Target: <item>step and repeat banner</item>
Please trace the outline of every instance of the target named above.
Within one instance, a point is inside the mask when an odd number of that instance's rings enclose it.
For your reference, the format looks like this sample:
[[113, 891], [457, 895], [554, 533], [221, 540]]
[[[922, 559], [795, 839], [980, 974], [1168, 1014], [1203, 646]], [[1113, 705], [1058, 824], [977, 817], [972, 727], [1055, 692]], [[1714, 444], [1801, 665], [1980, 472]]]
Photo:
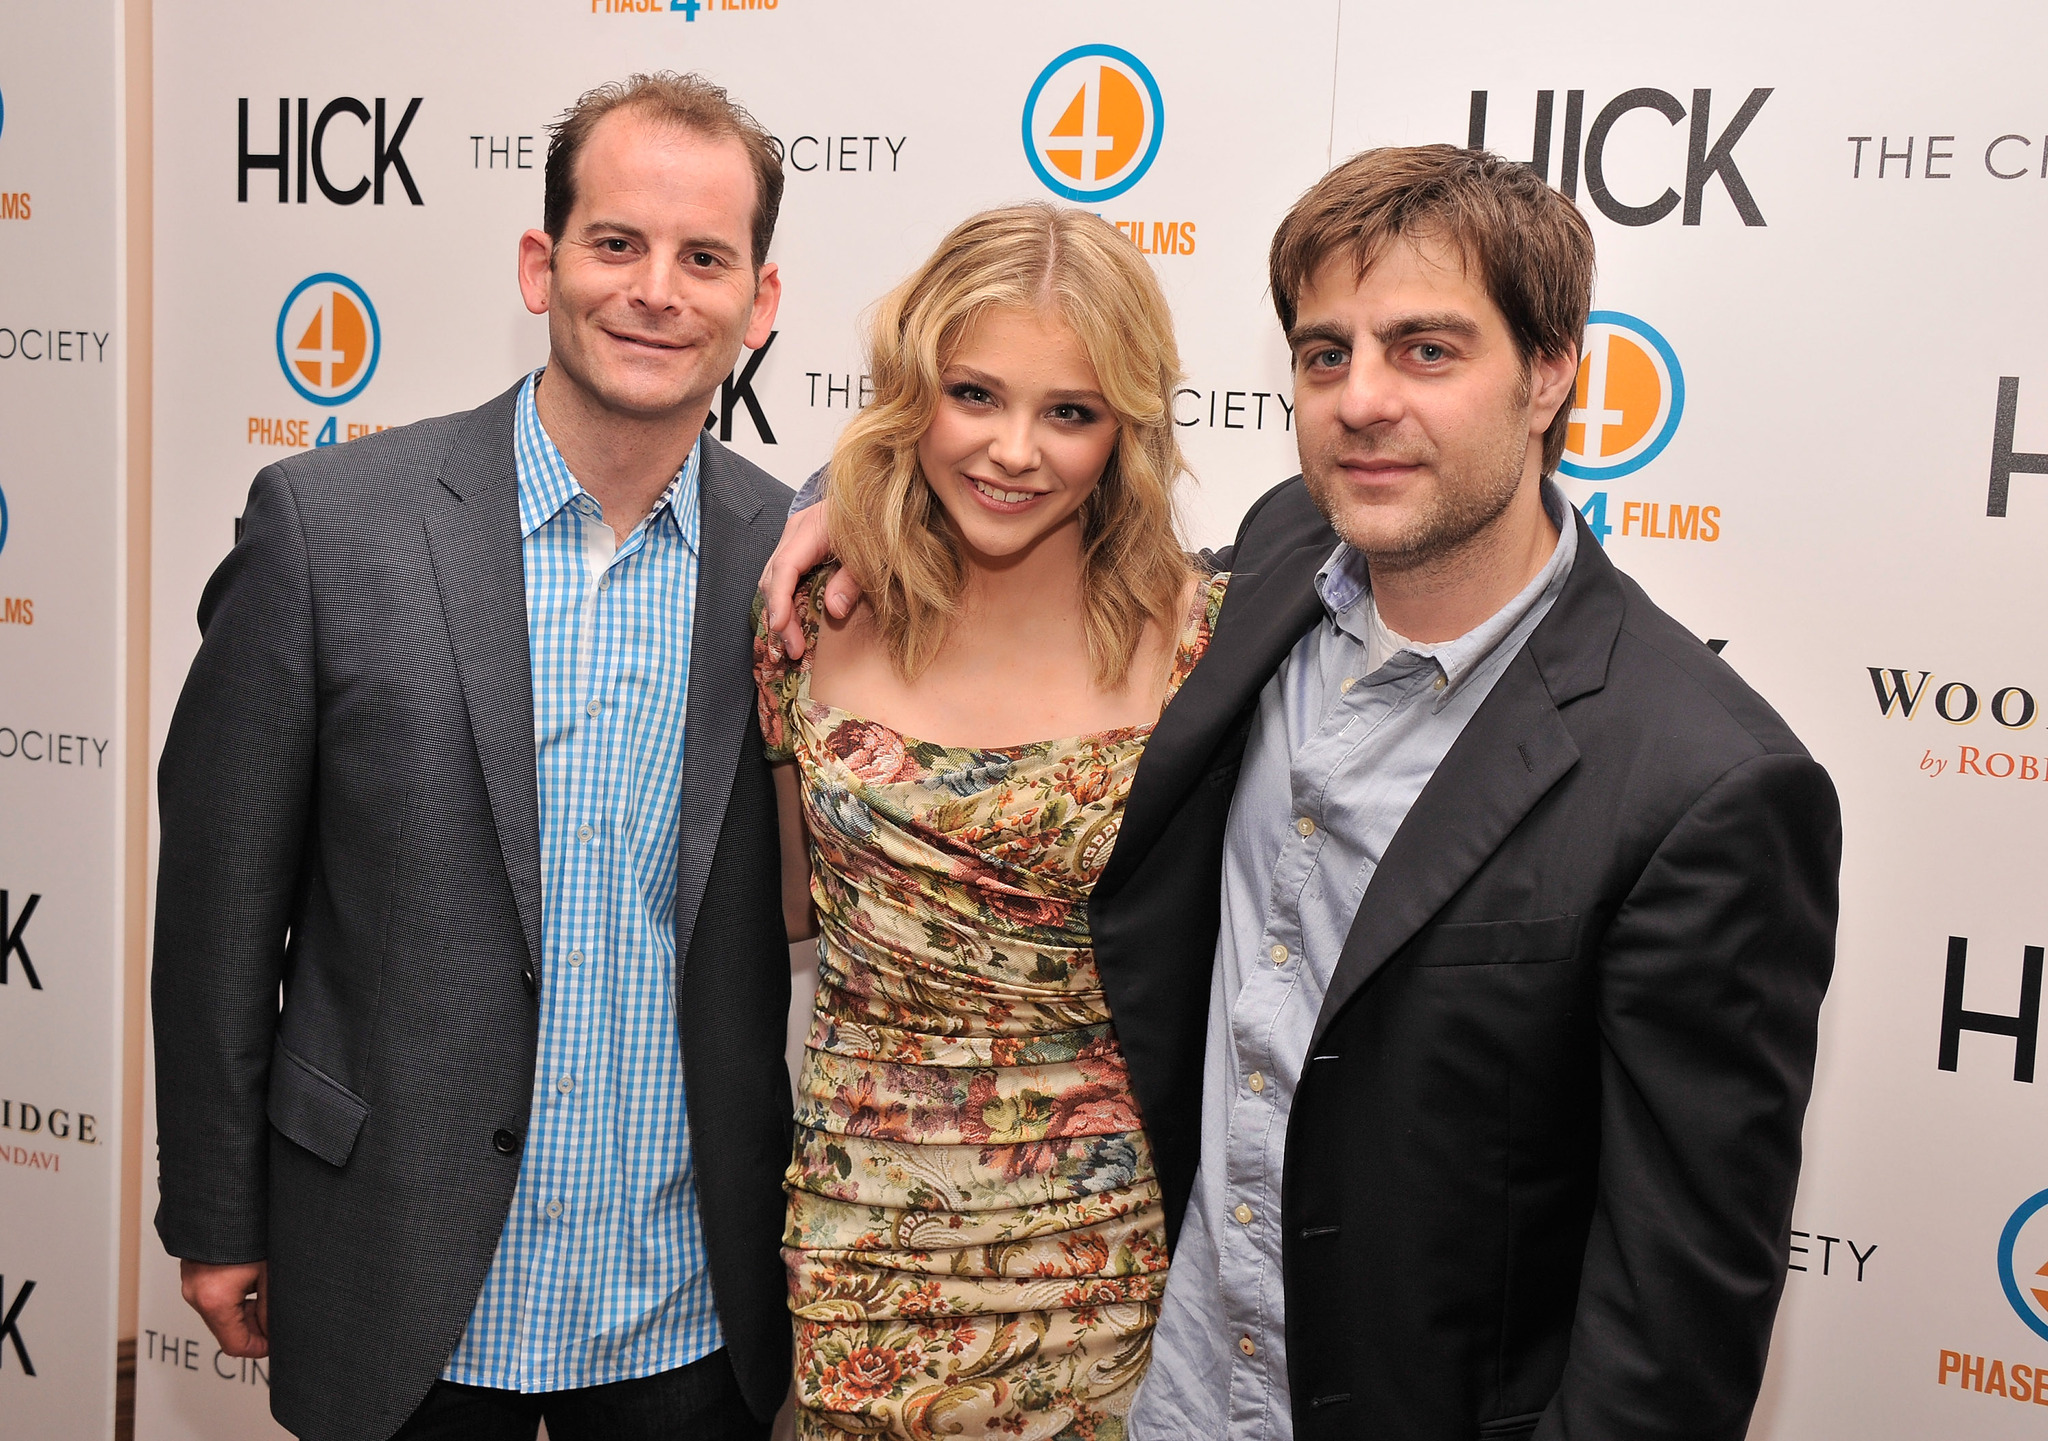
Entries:
[[119, 5], [105, 1], [64, 6], [10, 6], [0, 13], [0, 1433], [56, 1441], [110, 1436], [114, 1421], [120, 1234], [122, 943], [122, 633], [124, 591], [123, 390]]
[[1470, 140], [1533, 164], [1580, 204], [1595, 232], [1601, 267], [1563, 482], [1617, 563], [1776, 705], [1837, 781], [1846, 834], [1839, 960], [1829, 997], [1772, 1366], [1751, 1435], [1765, 1438], [2038, 1437], [2048, 1432], [2048, 1156], [2035, 1062], [2047, 917], [2042, 904], [2048, 654], [2032, 626], [2048, 607], [2048, 277], [2039, 260], [2048, 214], [2048, 106], [2029, 59], [2048, 38], [2048, 11], [1971, 2], [1920, 29], [1909, 7], [1725, 6], [1650, 23], [1621, 5], [1489, 6], [1483, 27], [1434, 7], [1380, 7], [1362, 24], [1347, 5], [1336, 65], [1333, 153], [1420, 139]]
[[[699, 69], [728, 87], [781, 142], [788, 181], [773, 253], [786, 295], [772, 339], [743, 359], [713, 409], [716, 436], [794, 485], [819, 464], [866, 393], [858, 318], [969, 212], [1027, 198], [1099, 209], [1153, 259], [1177, 311], [1187, 379], [1175, 401], [1199, 484], [1188, 493], [1192, 534], [1226, 541], [1248, 498], [1295, 468], [1286, 352], [1264, 303], [1263, 257], [1274, 217], [1327, 167], [1335, 0], [1304, 3], [1249, 27], [1232, 4], [990, 6], [569, 0], [353, 7], [346, 26], [311, 8], [157, 4], [156, 639], [152, 720], [160, 738], [198, 639], [192, 613], [206, 578], [228, 548], [254, 471], [284, 454], [482, 403], [546, 356], [545, 322], [522, 308], [513, 269], [519, 234], [540, 221], [547, 122], [586, 88], [640, 69]], [[223, 1358], [179, 1297], [174, 1264], [144, 1236], [137, 1435], [147, 1441], [268, 1435], [266, 1366]]]
[[[1223, 543], [1249, 501], [1295, 469], [1288, 363], [1264, 290], [1264, 250], [1281, 213], [1333, 160], [1377, 144], [1474, 142], [1535, 165], [1589, 216], [1602, 266], [1562, 482], [1614, 559], [1777, 705], [1837, 778], [1848, 828], [1843, 923], [1773, 1363], [1755, 1437], [2038, 1436], [2048, 1409], [2048, 1187], [2034, 1074], [2047, 924], [2027, 876], [2047, 851], [2034, 824], [2048, 800], [2048, 654], [2027, 636], [2048, 595], [2036, 558], [2048, 534], [2048, 279], [2037, 258], [2048, 210], [2048, 107], [2031, 69], [2048, 17], [1979, 0], [1930, 20], [1899, 2], [1811, 21], [1749, 0], [1659, 22], [1608, 0], [1563, 7], [1114, 2], [971, 7], [899, 0], [528, 0], [327, 8], [157, 3], [152, 727], [159, 739], [198, 639], [192, 613], [259, 467], [284, 455], [481, 403], [545, 357], [545, 330], [516, 294], [516, 238], [539, 220], [547, 121], [586, 87], [643, 68], [699, 69], [729, 87], [779, 139], [789, 178], [776, 246], [787, 296], [771, 341], [742, 360], [713, 408], [716, 434], [794, 485], [868, 396], [859, 343], [862, 311], [971, 210], [1042, 198], [1099, 211], [1151, 259], [1176, 309], [1187, 375], [1174, 406], [1196, 477], [1184, 499], [1190, 541]], [[270, 1436], [267, 1365], [223, 1358], [178, 1296], [175, 1264], [144, 1234], [136, 1433], [147, 1440]], [[0, 188], [18, 174], [12, 109], [0, 138]]]

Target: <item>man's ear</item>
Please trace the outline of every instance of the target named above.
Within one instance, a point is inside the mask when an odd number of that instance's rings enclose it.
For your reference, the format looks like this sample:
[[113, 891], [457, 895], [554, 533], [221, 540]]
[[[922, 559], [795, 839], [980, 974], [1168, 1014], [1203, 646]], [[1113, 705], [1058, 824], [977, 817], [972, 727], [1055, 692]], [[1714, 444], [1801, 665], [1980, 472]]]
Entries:
[[757, 350], [766, 343], [774, 328], [782, 290], [778, 264], [769, 260], [763, 263], [756, 274], [756, 288], [747, 330], [742, 343], [749, 350]]
[[518, 279], [523, 301], [530, 313], [540, 315], [548, 312], [554, 241], [545, 230], [529, 229], [520, 236], [517, 261]]
[[1579, 348], [1574, 344], [1561, 353], [1540, 352], [1533, 358], [1531, 370], [1530, 425], [1532, 434], [1540, 436], [1547, 431], [1554, 420], [1560, 406], [1568, 403], [1574, 388], [1579, 370]]

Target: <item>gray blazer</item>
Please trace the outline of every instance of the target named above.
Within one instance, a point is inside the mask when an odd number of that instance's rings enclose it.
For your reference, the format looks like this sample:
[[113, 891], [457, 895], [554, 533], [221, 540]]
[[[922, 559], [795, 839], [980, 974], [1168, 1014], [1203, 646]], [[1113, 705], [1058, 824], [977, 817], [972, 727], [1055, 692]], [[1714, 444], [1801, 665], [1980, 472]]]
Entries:
[[[217, 1263], [269, 1260], [273, 1414], [310, 1441], [382, 1441], [404, 1421], [440, 1374], [470, 1315], [506, 1217], [531, 1104], [542, 971], [536, 760], [513, 439], [516, 387], [485, 406], [273, 463], [254, 481], [239, 541], [207, 585], [198, 614], [204, 638], [171, 723], [160, 770], [161, 858], [152, 986], [157, 1064], [162, 1242], [175, 1257]], [[701, 467], [701, 555], [690, 669], [676, 902], [677, 1006], [701, 1214], [720, 1319], [741, 1386], [756, 1413], [771, 1417], [789, 1386], [789, 1329], [779, 1251], [791, 1133], [783, 1033], [789, 995], [773, 791], [755, 716], [749, 605], [780, 529], [789, 491], [706, 436]]]

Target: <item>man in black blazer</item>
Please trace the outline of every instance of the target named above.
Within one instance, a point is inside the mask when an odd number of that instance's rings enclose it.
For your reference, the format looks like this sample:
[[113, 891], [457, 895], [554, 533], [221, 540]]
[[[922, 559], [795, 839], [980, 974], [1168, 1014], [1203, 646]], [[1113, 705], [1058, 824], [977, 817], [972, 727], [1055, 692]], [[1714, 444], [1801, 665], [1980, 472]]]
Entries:
[[[1832, 967], [1840, 830], [1832, 784], [1771, 708], [1612, 565], [1547, 477], [1563, 451], [1590, 292], [1593, 244], [1578, 210], [1524, 166], [1438, 145], [1366, 153], [1337, 168], [1297, 203], [1272, 243], [1272, 288], [1293, 355], [1302, 475], [1261, 498], [1223, 561], [1234, 575], [1211, 650], [1155, 730], [1091, 911], [1100, 965], [1168, 1195], [1188, 1202], [1133, 1436], [1598, 1440], [1742, 1437], [1759, 1387], [1784, 1266], [1820, 1002]], [[1213, 985], [1188, 985], [1213, 954]]]
[[[1219, 562], [1233, 577], [1208, 653], [1154, 729], [1090, 910], [1099, 966], [1156, 1160], [1176, 1249], [1149, 1372], [1130, 1419], [1137, 1440], [1396, 1437], [1403, 1441], [1734, 1441], [1747, 1430], [1781, 1288], [1820, 1004], [1832, 965], [1841, 828], [1832, 784], [1770, 707], [1614, 567], [1548, 478], [1564, 451], [1594, 264], [1585, 220], [1530, 169], [1477, 152], [1437, 146], [1366, 152], [1334, 170], [1296, 205], [1273, 240], [1271, 289], [1292, 350], [1302, 474], [1262, 497]], [[795, 519], [766, 581], [777, 598], [817, 545], [817, 521]]]
[[783, 1050], [788, 991], [775, 806], [752, 706], [750, 599], [788, 502], [785, 488], [702, 433], [710, 401], [744, 345], [761, 346], [774, 322], [780, 279], [765, 258], [783, 182], [772, 143], [748, 115], [702, 79], [661, 74], [591, 92], [558, 125], [546, 166], [547, 226], [521, 237], [520, 278], [528, 308], [550, 317], [549, 365], [485, 406], [269, 465], [255, 480], [237, 546], [209, 583], [199, 613], [204, 638], [169, 731], [160, 773], [162, 849], [153, 982], [160, 1135], [160, 1238], [183, 1263], [184, 1291], [230, 1355], [272, 1355], [272, 1408], [285, 1427], [318, 1441], [533, 1437], [543, 1416], [556, 1439], [763, 1436], [788, 1387], [789, 1329], [778, 1250], [790, 1116]]

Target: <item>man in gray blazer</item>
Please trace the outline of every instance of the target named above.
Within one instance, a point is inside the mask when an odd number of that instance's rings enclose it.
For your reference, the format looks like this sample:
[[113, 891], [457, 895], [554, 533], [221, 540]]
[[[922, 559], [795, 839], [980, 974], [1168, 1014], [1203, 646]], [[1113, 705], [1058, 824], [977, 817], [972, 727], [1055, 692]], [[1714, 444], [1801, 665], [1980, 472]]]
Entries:
[[183, 1263], [184, 1292], [230, 1355], [273, 1355], [273, 1410], [285, 1427], [318, 1441], [436, 1438], [618, 1438], [763, 1436], [788, 1387], [788, 1329], [778, 1248], [790, 1138], [783, 1037], [788, 995], [772, 785], [753, 716], [749, 603], [787, 509], [787, 491], [703, 432], [710, 402], [741, 350], [767, 341], [781, 289], [767, 252], [783, 183], [773, 144], [749, 115], [700, 78], [657, 75], [592, 91], [558, 123], [546, 164], [546, 224], [519, 242], [523, 298], [549, 321], [550, 362], [484, 407], [283, 460], [256, 477], [240, 539], [201, 601], [202, 644], [171, 725], [160, 771], [162, 851], [153, 984], [160, 1124], [161, 1240]]

